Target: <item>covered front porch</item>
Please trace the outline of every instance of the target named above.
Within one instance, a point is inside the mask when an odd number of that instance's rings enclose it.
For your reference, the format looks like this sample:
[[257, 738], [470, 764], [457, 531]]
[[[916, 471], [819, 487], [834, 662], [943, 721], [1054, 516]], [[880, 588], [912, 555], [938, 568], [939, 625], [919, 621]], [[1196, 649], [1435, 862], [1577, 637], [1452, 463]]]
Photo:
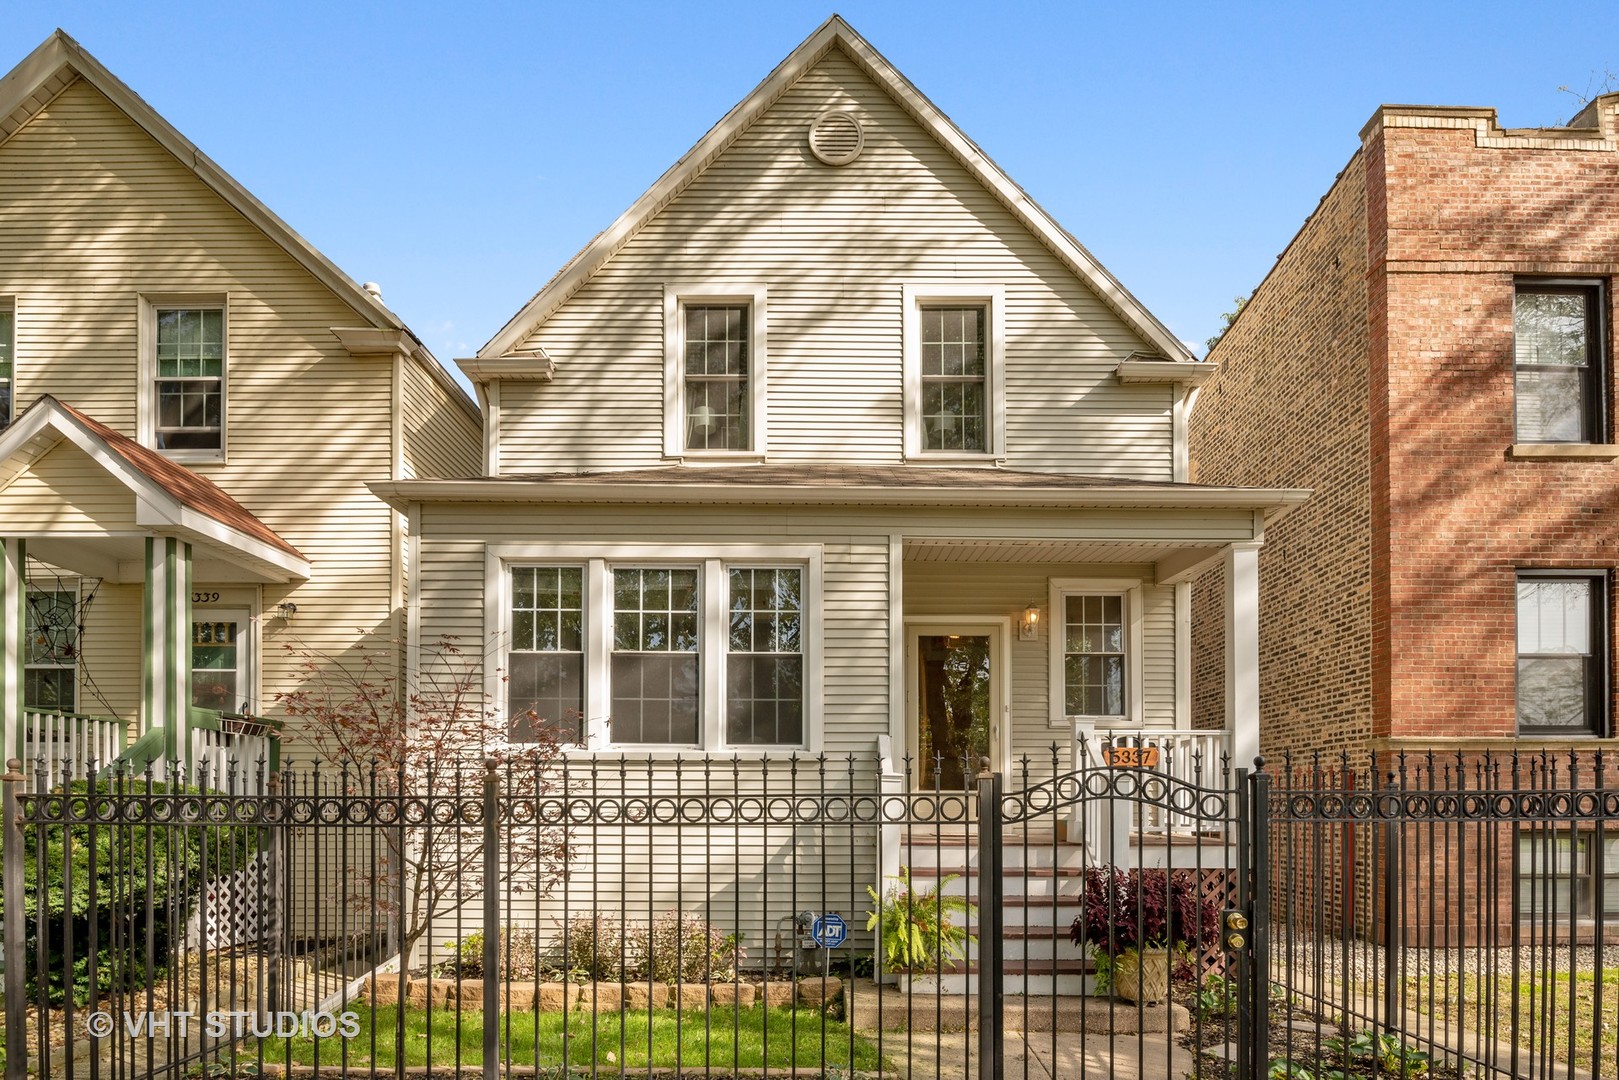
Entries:
[[308, 562], [216, 485], [67, 405], [48, 397], [34, 404], [0, 438], [0, 605], [0, 696], [5, 752], [45, 786], [118, 767], [134, 772], [182, 768], [195, 783], [245, 788], [279, 753], [274, 724], [246, 715], [257, 699], [254, 666], [260, 586], [308, 577]]

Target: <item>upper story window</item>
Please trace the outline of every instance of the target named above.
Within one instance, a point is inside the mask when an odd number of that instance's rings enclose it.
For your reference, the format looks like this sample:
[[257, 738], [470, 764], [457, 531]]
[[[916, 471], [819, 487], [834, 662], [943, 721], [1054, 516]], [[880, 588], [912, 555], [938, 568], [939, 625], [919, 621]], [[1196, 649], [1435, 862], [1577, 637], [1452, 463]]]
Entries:
[[228, 313], [223, 297], [146, 297], [142, 299], [139, 435], [141, 442], [180, 460], [204, 461], [224, 459], [227, 442]]
[[761, 456], [765, 450], [766, 420], [766, 291], [763, 287], [725, 283], [667, 285], [665, 293], [666, 379], [665, 453], [669, 456]]
[[1005, 455], [1004, 362], [1004, 290], [999, 286], [951, 284], [907, 285], [902, 289], [905, 386], [905, 442], [907, 458], [926, 460], [988, 461]]
[[223, 309], [216, 308], [159, 308], [156, 313], [157, 406], [156, 447], [165, 450], [219, 450], [223, 447], [224, 367]]
[[1514, 301], [1516, 436], [1517, 442], [1574, 443], [1603, 441], [1604, 337], [1601, 314], [1602, 288], [1598, 283], [1519, 282]]
[[0, 431], [10, 424], [13, 416], [15, 333], [15, 313], [10, 301], [0, 299]]
[[1606, 671], [1606, 597], [1602, 574], [1537, 573], [1523, 572], [1517, 580], [1517, 720], [1521, 733], [1602, 734], [1605, 727]]

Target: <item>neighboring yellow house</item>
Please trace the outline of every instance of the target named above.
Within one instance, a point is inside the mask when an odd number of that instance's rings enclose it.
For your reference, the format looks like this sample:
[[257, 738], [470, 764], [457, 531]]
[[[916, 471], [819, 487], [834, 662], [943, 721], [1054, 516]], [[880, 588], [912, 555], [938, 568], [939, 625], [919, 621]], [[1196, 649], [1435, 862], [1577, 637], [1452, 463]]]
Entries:
[[228, 750], [250, 761], [271, 747], [217, 727], [218, 712], [275, 715], [274, 695], [297, 680], [287, 643], [340, 655], [366, 637], [385, 646], [403, 636], [408, 521], [367, 489], [378, 480], [474, 474], [480, 466], [481, 417], [471, 400], [371, 287], [353, 282], [197, 149], [69, 37], [58, 31], [0, 82], [0, 641], [0, 691], [5, 756], [95, 754], [103, 763], [134, 737], [126, 761], [217, 763]]
[[[1173, 745], [1250, 761], [1257, 748], [1256, 557], [1267, 519], [1302, 500], [1304, 492], [1210, 487], [1186, 483], [1187, 397], [1212, 372], [856, 32], [832, 17], [534, 297], [463, 369], [479, 388], [486, 416], [483, 479], [390, 479], [372, 488], [419, 524], [410, 563], [411, 632], [418, 642], [447, 634], [497, 645], [487, 688], [511, 716], [531, 708], [584, 750], [737, 755], [820, 753], [869, 761], [917, 758], [917, 782], [962, 787], [961, 757], [1015, 772], [1024, 754], [1047, 776], [1054, 742], [1064, 768], [1083, 739], [1151, 730]], [[1231, 593], [1226, 731], [1191, 733], [1188, 580], [1223, 559]], [[970, 708], [944, 694], [943, 679], [973, 681]], [[466, 604], [426, 604], [428, 596], [466, 597]]]

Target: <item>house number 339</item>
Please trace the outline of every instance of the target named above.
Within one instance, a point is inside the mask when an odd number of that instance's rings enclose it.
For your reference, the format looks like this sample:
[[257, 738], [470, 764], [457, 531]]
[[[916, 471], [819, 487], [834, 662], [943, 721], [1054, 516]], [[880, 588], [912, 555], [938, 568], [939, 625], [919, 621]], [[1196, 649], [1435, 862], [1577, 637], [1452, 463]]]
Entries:
[[220, 598], [220, 593], [217, 591], [197, 591], [192, 593], [191, 598], [191, 602], [195, 604], [217, 602]]

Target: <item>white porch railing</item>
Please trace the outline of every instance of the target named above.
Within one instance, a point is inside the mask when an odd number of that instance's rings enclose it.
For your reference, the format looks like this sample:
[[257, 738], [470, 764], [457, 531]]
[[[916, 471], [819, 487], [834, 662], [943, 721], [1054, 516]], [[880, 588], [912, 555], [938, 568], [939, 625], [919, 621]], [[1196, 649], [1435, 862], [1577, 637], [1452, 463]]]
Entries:
[[194, 774], [205, 781], [205, 786], [222, 791], [231, 790], [239, 794], [263, 794], [267, 775], [277, 767], [276, 733], [268, 723], [248, 717], [222, 715], [193, 710], [190, 721], [192, 745], [191, 757]]
[[[1106, 766], [1105, 750], [1109, 747], [1131, 747], [1156, 748], [1159, 759], [1153, 770], [1205, 788], [1227, 788], [1232, 782], [1230, 775], [1232, 744], [1231, 732], [1223, 730], [1152, 729], [1098, 729], [1089, 721], [1075, 721], [1072, 742], [1074, 768]], [[1072, 836], [1083, 830], [1090, 851], [1123, 864], [1123, 848], [1133, 836], [1143, 843], [1169, 843], [1176, 837], [1195, 837], [1200, 823], [1193, 818], [1150, 804], [1129, 803], [1102, 814], [1093, 811], [1082, 819], [1077, 810], [1069, 822]]]
[[42, 771], [52, 788], [65, 778], [76, 781], [93, 779], [87, 774], [92, 763], [98, 771], [111, 765], [126, 746], [127, 722], [117, 718], [35, 710], [24, 710], [23, 770], [27, 776]]

